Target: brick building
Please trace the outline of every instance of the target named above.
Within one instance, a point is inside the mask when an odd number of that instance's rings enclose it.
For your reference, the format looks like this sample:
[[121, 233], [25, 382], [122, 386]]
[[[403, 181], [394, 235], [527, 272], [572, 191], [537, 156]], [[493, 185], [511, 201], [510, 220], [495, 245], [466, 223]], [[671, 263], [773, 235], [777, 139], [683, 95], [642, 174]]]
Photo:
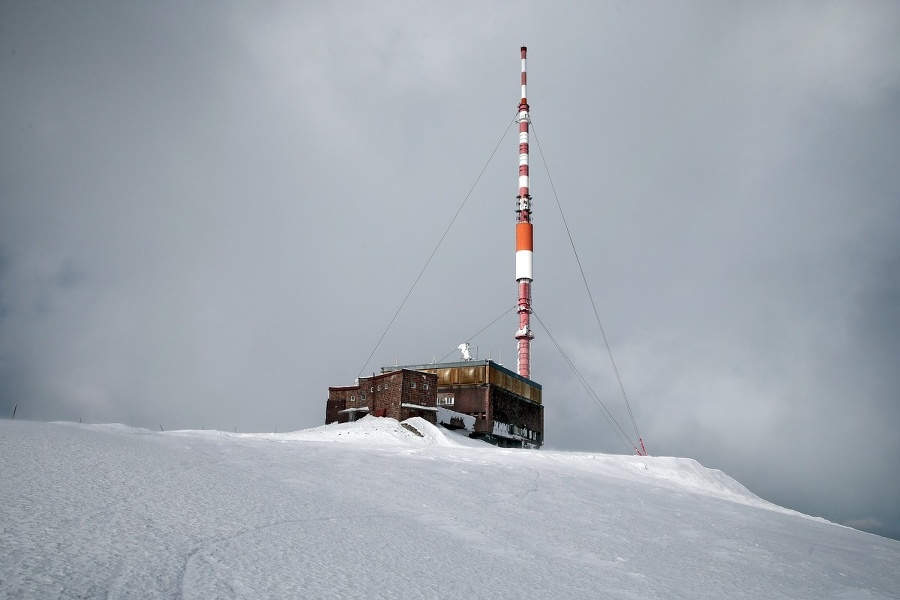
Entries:
[[360, 379], [357, 386], [330, 387], [326, 410], [326, 423], [353, 421], [367, 414], [391, 417], [401, 421], [414, 416], [421, 416], [433, 423], [456, 427], [462, 422], [473, 423], [468, 429], [470, 437], [478, 438], [503, 447], [540, 447], [543, 443], [543, 418], [542, 387], [538, 384], [490, 360], [384, 367], [380, 375]]
[[388, 417], [401, 421], [417, 416], [436, 424], [436, 407], [437, 375], [403, 368], [368, 377], [358, 378], [358, 384], [353, 386], [330, 387], [326, 408], [326, 423], [354, 421], [368, 414], [381, 417]]
[[396, 368], [409, 369], [437, 375], [436, 406], [476, 418], [469, 435], [503, 447], [540, 447], [543, 443], [543, 421], [542, 386], [490, 360], [470, 360], [450, 363], [411, 365]]

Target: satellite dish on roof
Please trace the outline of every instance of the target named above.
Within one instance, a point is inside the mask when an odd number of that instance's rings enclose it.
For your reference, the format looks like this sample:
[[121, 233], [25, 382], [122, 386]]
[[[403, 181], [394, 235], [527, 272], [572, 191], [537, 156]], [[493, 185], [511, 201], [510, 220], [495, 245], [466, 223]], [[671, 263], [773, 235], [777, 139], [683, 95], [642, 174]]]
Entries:
[[458, 347], [462, 354], [462, 361], [471, 361], [472, 359], [470, 349], [470, 345], [468, 342], [461, 344]]

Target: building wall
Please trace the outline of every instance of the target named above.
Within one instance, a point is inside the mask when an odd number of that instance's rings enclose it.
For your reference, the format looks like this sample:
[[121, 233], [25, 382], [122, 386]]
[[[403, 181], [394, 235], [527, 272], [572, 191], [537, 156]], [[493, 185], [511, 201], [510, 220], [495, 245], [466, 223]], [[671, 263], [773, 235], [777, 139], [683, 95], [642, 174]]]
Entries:
[[533, 403], [523, 402], [513, 394], [501, 388], [492, 388], [492, 403], [493, 420], [505, 423], [519, 425], [534, 431], [543, 431], [543, 406]]
[[[475, 417], [476, 421], [473, 430], [475, 434], [497, 437], [510, 436], [508, 441], [497, 439], [493, 443], [517, 446], [523, 439], [533, 445], [541, 445], [543, 441], [543, 406], [535, 402], [530, 402], [509, 390], [497, 385], [489, 384], [481, 384], [473, 386], [439, 386], [438, 393], [439, 405], [454, 411]], [[500, 425], [512, 426], [513, 432], [507, 428], [496, 428]], [[447, 397], [453, 397], [453, 404], [446, 403]]]
[[[449, 409], [475, 417], [476, 421], [476, 428], [486, 429], [492, 419], [489, 386], [485, 385], [468, 386], [454, 385], [438, 386], [438, 398], [442, 400], [442, 405]], [[453, 404], [445, 404], [448, 397], [453, 397]]]
[[514, 431], [505, 433], [526, 440], [531, 444], [542, 445], [543, 441], [543, 406], [536, 403], [523, 401], [514, 394], [502, 388], [492, 386], [491, 393], [491, 403], [494, 429], [493, 433], [498, 433], [498, 426], [502, 424], [513, 427]]
[[424, 407], [436, 409], [437, 383], [437, 376], [431, 373], [424, 373], [404, 369], [372, 376], [360, 378], [358, 386], [329, 387], [329, 399], [326, 404], [326, 423], [338, 422], [342, 423], [354, 420], [348, 412], [339, 412], [352, 408], [368, 407], [368, 414], [380, 417], [388, 417], [402, 421], [417, 415], [436, 424], [436, 414], [434, 410], [423, 410], [401, 406], [405, 404], [413, 404]]
[[[402, 370], [402, 374], [400, 403], [426, 407], [436, 409], [437, 387], [437, 376], [432, 373], [423, 373], [414, 371]], [[400, 406], [400, 421], [416, 416], [421, 417], [436, 425], [436, 410], [418, 410], [414, 408]]]
[[[403, 378], [402, 373], [387, 373], [364, 379], [369, 386], [371, 412], [374, 416], [387, 417], [401, 420], [400, 406], [403, 384]], [[362, 386], [364, 381], [360, 380]]]
[[339, 387], [329, 387], [329, 393], [326, 405], [326, 416], [325, 420], [326, 424], [338, 422], [345, 422], [350, 419], [346, 415], [339, 412], [347, 408], [350, 395], [358, 395], [358, 386], [341, 386]]
[[345, 402], [341, 400], [337, 400], [329, 398], [326, 403], [326, 407], [325, 424], [337, 423], [340, 422], [341, 415], [339, 411], [344, 410], [345, 406]]
[[456, 386], [464, 386], [468, 387], [484, 384], [499, 386], [510, 391], [526, 400], [540, 404], [542, 400], [542, 389], [540, 385], [490, 360], [483, 361], [467, 361], [402, 367], [424, 372], [433, 372], [438, 374], [438, 386], [442, 388]]

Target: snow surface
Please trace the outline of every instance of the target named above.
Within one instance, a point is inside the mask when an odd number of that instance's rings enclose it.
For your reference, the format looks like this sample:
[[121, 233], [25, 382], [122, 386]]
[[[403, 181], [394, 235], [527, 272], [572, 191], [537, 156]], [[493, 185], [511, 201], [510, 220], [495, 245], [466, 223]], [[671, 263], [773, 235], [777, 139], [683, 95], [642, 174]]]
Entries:
[[436, 428], [420, 418], [407, 421], [421, 436], [392, 420], [367, 417], [359, 422], [281, 434], [237, 434], [208, 431], [158, 432], [122, 426], [0, 421], [0, 598], [281, 598], [720, 598], [865, 599], [900, 598], [900, 543], [795, 513], [763, 501], [728, 476], [686, 459], [500, 449]]

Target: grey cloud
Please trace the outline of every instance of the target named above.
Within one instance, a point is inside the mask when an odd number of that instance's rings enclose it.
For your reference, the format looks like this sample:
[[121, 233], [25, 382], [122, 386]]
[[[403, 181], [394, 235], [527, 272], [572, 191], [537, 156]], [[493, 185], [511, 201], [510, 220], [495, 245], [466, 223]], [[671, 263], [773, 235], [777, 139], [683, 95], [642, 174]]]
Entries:
[[[498, 6], [316, 3], [289, 6], [218, 3], [131, 5], [7, 3], [0, 10], [0, 70], [5, 97], [0, 110], [0, 413], [28, 418], [126, 422], [133, 425], [258, 430], [310, 427], [322, 422], [325, 389], [387, 364], [439, 359], [513, 305], [512, 212], [515, 189], [516, 142], [508, 135], [371, 363], [366, 358], [514, 115], [518, 89], [518, 45], [530, 46], [529, 83], [535, 130], [576, 242], [642, 434], [652, 453], [686, 455], [728, 472], [769, 500], [882, 532], [897, 532], [897, 462], [898, 266], [900, 70], [900, 14], [893, 4], [756, 3], [752, 5], [506, 4]], [[534, 143], [535, 308], [621, 423], [630, 426], [562, 227], [550, 184]], [[540, 330], [534, 349], [534, 375], [545, 386], [548, 443], [556, 448], [627, 452]], [[481, 354], [514, 362], [513, 316], [473, 339]]]

